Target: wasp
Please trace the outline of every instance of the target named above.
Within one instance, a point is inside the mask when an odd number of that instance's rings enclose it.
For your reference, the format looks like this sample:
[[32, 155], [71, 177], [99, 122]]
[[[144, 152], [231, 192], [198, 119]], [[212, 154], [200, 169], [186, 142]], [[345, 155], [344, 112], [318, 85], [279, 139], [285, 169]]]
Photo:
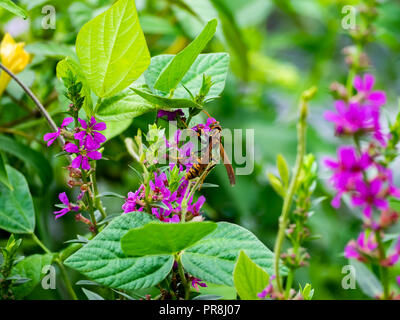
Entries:
[[231, 163], [225, 151], [221, 142], [221, 134], [222, 128], [218, 121], [215, 120], [210, 126], [210, 134], [205, 135], [204, 130], [198, 127], [197, 133], [200, 140], [206, 135], [208, 138], [207, 145], [203, 152], [202, 157], [198, 157], [191, 168], [186, 174], [185, 179], [190, 180], [201, 176], [205, 171], [209, 172], [216, 164], [209, 166], [208, 164], [213, 162], [213, 151], [215, 148], [219, 148], [221, 158], [224, 163], [231, 186], [235, 185], [235, 176], [233, 168]]

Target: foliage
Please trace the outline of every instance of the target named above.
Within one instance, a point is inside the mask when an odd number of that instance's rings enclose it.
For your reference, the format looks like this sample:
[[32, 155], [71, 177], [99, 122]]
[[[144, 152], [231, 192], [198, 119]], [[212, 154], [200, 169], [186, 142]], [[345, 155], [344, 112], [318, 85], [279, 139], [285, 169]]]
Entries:
[[[399, 299], [400, 250], [399, 203], [397, 164], [400, 118], [396, 105], [399, 43], [398, 5], [395, 1], [354, 0], [356, 28], [344, 29], [343, 1], [183, 0], [122, 0], [60, 1], [53, 4], [57, 13], [55, 29], [43, 27], [52, 19], [41, 12], [46, 1], [0, 0], [0, 63], [18, 77], [19, 84], [2, 68], [0, 78], [0, 299], [86, 299], [90, 300], [183, 299], [209, 300], [220, 299]], [[55, 290], [42, 290], [41, 285], [45, 268], [54, 265], [62, 285]], [[369, 204], [370, 195], [362, 196], [360, 181], [370, 188], [373, 179], [381, 179], [383, 191]], [[349, 264], [356, 272], [357, 290], [344, 289], [342, 267]], [[345, 163], [340, 163], [340, 151], [352, 144], [357, 165], [347, 172]], [[374, 74], [377, 90], [367, 86], [364, 74]], [[221, 160], [232, 160], [236, 183], [234, 187], [229, 165], [224, 169]], [[339, 159], [325, 158], [339, 150]], [[336, 110], [325, 113], [335, 99]], [[253, 168], [244, 174], [246, 164]]]

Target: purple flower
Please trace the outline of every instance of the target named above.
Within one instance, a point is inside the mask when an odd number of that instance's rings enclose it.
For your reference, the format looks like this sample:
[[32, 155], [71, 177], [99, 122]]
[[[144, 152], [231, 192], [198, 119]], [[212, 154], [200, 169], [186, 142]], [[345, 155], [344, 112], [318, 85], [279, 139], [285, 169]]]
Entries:
[[52, 133], [48, 133], [44, 135], [44, 141], [48, 141], [47, 146], [49, 146], [58, 138], [61, 133], [61, 129], [67, 126], [72, 122], [73, 122], [73, 118], [72, 117], [68, 117], [63, 120], [61, 127], [58, 128], [57, 132]]
[[362, 106], [358, 103], [349, 103], [348, 107], [347, 104], [343, 101], [340, 100], [335, 102], [335, 108], [337, 113], [330, 111], [326, 111], [324, 114], [325, 120], [335, 123], [335, 133], [338, 135], [354, 135], [355, 133], [362, 132], [372, 131], [374, 129], [373, 122], [370, 116], [368, 108]]
[[125, 214], [126, 213], [136, 211], [143, 211], [143, 207], [137, 208], [138, 204], [137, 201], [142, 199], [144, 195], [143, 193], [144, 187], [143, 183], [135, 193], [131, 192], [128, 193], [128, 196], [123, 205], [122, 208]]
[[59, 194], [59, 198], [60, 200], [63, 205], [64, 205], [68, 207], [61, 209], [60, 211], [56, 211], [53, 213], [57, 216], [55, 218], [57, 219], [63, 216], [67, 213], [71, 211], [71, 210], [75, 211], [79, 211], [79, 206], [75, 206], [70, 203], [67, 196], [65, 192]]
[[374, 76], [370, 74], [365, 74], [363, 78], [362, 77], [357, 75], [354, 79], [354, 86], [358, 92], [358, 94], [362, 95], [364, 99], [368, 102], [373, 106], [379, 107], [385, 104], [386, 102], [386, 97], [385, 92], [381, 91], [372, 91], [373, 85], [374, 87], [375, 80]]
[[200, 210], [205, 201], [206, 200], [204, 196], [200, 196], [197, 201], [193, 204], [192, 203], [193, 198], [190, 199], [189, 198], [187, 211], [193, 215], [193, 216], [197, 216], [200, 215]]
[[351, 258], [356, 259], [360, 261], [364, 261], [362, 254], [369, 255], [373, 255], [378, 245], [376, 241], [375, 235], [372, 233], [368, 236], [365, 232], [362, 232], [357, 239], [357, 241], [351, 240], [347, 245], [345, 249], [345, 257], [349, 259]]
[[172, 121], [176, 119], [184, 116], [184, 114], [182, 110], [180, 109], [179, 109], [172, 111], [160, 110], [158, 111], [157, 116], [159, 118], [166, 116], [168, 121]]
[[155, 175], [154, 182], [150, 180], [149, 184], [151, 189], [154, 193], [154, 200], [157, 200], [158, 197], [162, 196], [162, 198], [168, 198], [171, 194], [170, 190], [168, 188], [168, 181], [165, 173], [164, 172], [159, 175], [155, 172], [154, 173], [154, 177]]
[[372, 217], [372, 211], [373, 207], [384, 210], [388, 208], [388, 202], [385, 198], [381, 193], [382, 187], [382, 181], [378, 178], [374, 178], [370, 183], [366, 183], [363, 181], [356, 181], [355, 186], [356, 195], [353, 195], [352, 199], [352, 203], [356, 206], [363, 206], [364, 208], [363, 212], [366, 218], [371, 219]]
[[328, 158], [324, 160], [324, 164], [334, 172], [330, 180], [335, 188], [338, 192], [332, 201], [332, 206], [336, 208], [340, 207], [340, 201], [342, 194], [352, 188], [355, 182], [361, 178], [362, 178], [362, 172], [372, 164], [370, 156], [366, 153], [364, 153], [358, 158], [355, 148], [351, 146], [343, 146], [338, 149], [337, 154], [338, 160]]
[[265, 289], [261, 292], [256, 295], [261, 299], [265, 299], [268, 296], [272, 296], [273, 292], [273, 288], [272, 281], [273, 280], [277, 277], [274, 275], [272, 275], [269, 279], [269, 283]]
[[397, 276], [396, 279], [398, 285], [400, 288], [400, 276]]
[[94, 149], [98, 149], [102, 143], [106, 141], [106, 137], [98, 131], [102, 131], [106, 129], [106, 124], [103, 122], [97, 122], [95, 118], [92, 115], [90, 122], [87, 122], [79, 118], [77, 119], [80, 123], [83, 130], [82, 130], [77, 133], [75, 133], [74, 138], [80, 141], [80, 144], [84, 144], [87, 148]]
[[72, 143], [68, 143], [64, 146], [64, 150], [69, 153], [77, 154], [76, 158], [72, 161], [71, 166], [74, 168], [81, 168], [85, 170], [90, 170], [90, 168], [89, 159], [94, 160], [98, 160], [102, 158], [102, 154], [94, 149], [97, 149], [95, 148], [86, 148], [83, 146], [80, 148], [74, 144]]
[[199, 291], [199, 290], [198, 286], [203, 287], [207, 287], [206, 283], [200, 282], [203, 281], [199, 279], [194, 277], [191, 282], [192, 287], [197, 291]]

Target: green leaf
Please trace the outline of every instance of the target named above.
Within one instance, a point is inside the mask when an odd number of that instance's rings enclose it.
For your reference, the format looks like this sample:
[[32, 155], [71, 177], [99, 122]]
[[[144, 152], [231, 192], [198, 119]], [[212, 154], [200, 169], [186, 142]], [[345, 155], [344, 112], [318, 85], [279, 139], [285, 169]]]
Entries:
[[29, 188], [24, 176], [19, 172], [6, 164], [6, 169], [9, 179], [9, 181], [13, 188], [13, 192], [7, 187], [0, 183], [0, 228], [12, 233], [31, 233], [34, 231], [35, 223], [35, 216], [32, 198], [30, 193]]
[[289, 183], [289, 175], [290, 177], [288, 165], [284, 157], [280, 154], [278, 154], [277, 159], [277, 167], [282, 181], [285, 188], [285, 189], [288, 187]]
[[138, 212], [132, 212], [116, 218], [102, 231], [92, 240], [87, 244], [68, 258], [65, 262], [66, 265], [82, 273], [91, 279], [103, 285], [118, 289], [127, 290], [131, 290], [150, 287], [156, 285], [164, 279], [172, 269], [174, 258], [170, 255], [164, 255], [145, 257], [127, 257], [122, 251], [120, 242], [122, 237], [132, 228], [139, 228], [154, 220], [150, 215]]
[[389, 200], [389, 205], [391, 209], [397, 212], [400, 212], [400, 200], [393, 197], [390, 197]]
[[20, 7], [10, 0], [0, 0], [0, 6], [14, 14], [25, 19], [28, 17], [27, 14], [26, 10]]
[[57, 77], [61, 79], [67, 77], [69, 71], [76, 76], [76, 80], [82, 83], [82, 88], [80, 93], [84, 98], [83, 108], [88, 117], [91, 117], [93, 114], [93, 105], [91, 97], [91, 91], [88, 84], [87, 80], [81, 68], [78, 63], [69, 57], [68, 57], [58, 62], [56, 69]]
[[355, 270], [355, 278], [361, 289], [368, 297], [374, 298], [382, 294], [383, 290], [382, 284], [372, 271], [366, 266], [362, 263], [354, 259], [349, 260], [351, 266], [353, 266]]
[[1, 151], [0, 154], [0, 182], [12, 191], [13, 189], [13, 188], [9, 181], [8, 176], [5, 165], [4, 158], [4, 157]]
[[242, 300], [257, 300], [260, 298], [256, 295], [265, 289], [269, 282], [269, 277], [268, 273], [261, 268], [256, 264], [246, 255], [244, 251], [240, 251], [239, 257], [234, 269], [234, 273], [233, 275], [235, 287], [239, 295]]
[[203, 50], [214, 35], [216, 31], [218, 21], [214, 19], [209, 21], [203, 30], [197, 38], [192, 42], [183, 50], [175, 56], [165, 68], [158, 78], [154, 86], [158, 90], [168, 92], [175, 89], [192, 65], [198, 56]]
[[[107, 126], [106, 130], [102, 132], [107, 139], [107, 143], [108, 142], [113, 138], [117, 136], [126, 130], [131, 125], [132, 121], [132, 119], [126, 119], [128, 120], [112, 121], [105, 121]], [[98, 117], [99, 120], [102, 120], [101, 117]]]
[[[182, 262], [185, 270], [194, 276], [208, 282], [233, 286], [233, 273], [235, 264], [241, 250], [245, 250], [249, 257], [269, 274], [273, 274], [273, 254], [254, 234], [242, 227], [237, 225], [225, 222], [219, 222], [218, 227], [215, 231], [201, 240], [193, 246], [185, 250], [182, 256]], [[286, 269], [282, 267], [282, 272], [285, 273]]]
[[149, 92], [143, 91], [136, 88], [131, 88], [134, 92], [146, 100], [151, 103], [156, 107], [159, 107], [163, 109], [186, 108], [202, 108], [202, 106], [189, 99], [171, 98], [167, 98], [153, 94]]
[[100, 104], [97, 110], [96, 114], [104, 121], [118, 121], [132, 119], [154, 109], [153, 105], [131, 90], [127, 89], [111, 97], [103, 99]]
[[270, 183], [273, 189], [283, 198], [285, 197], [285, 191], [281, 181], [275, 176], [271, 173], [267, 173], [267, 176]]
[[31, 293], [40, 282], [44, 275], [45, 276], [42, 272], [43, 267], [47, 265], [51, 265], [53, 256], [50, 254], [41, 255], [39, 254], [29, 256], [20, 262], [13, 268], [12, 273], [14, 275], [18, 275], [24, 278], [28, 278], [31, 280], [12, 289], [17, 299], [21, 299], [25, 297]]
[[87, 289], [83, 288], [82, 289], [82, 290], [88, 299], [89, 300], [106, 300], [98, 294]]
[[[202, 84], [204, 74], [211, 77], [213, 85], [206, 97], [208, 99], [218, 97], [224, 90], [226, 78], [229, 67], [229, 53], [212, 53], [210, 54], [203, 54], [199, 55], [183, 78], [181, 84], [183, 85], [194, 95], [198, 94]], [[173, 59], [174, 55], [160, 55], [152, 58], [150, 66], [144, 74], [147, 84], [151, 90], [154, 90], [154, 85], [160, 72], [167, 66], [169, 62]], [[174, 92], [174, 98], [180, 98], [191, 99], [190, 95], [183, 86], [178, 86]], [[159, 95], [164, 95], [168, 94], [160, 91], [155, 91]]]
[[100, 97], [111, 96], [123, 90], [139, 77], [147, 68], [150, 63], [150, 55], [147, 46], [139, 21], [134, 1], [130, 0], [119, 0], [109, 9], [84, 25], [77, 36], [76, 46], [76, 50], [84, 73], [92, 90]]
[[41, 179], [42, 185], [46, 188], [51, 184], [53, 177], [53, 172], [50, 164], [48, 160], [44, 157], [42, 153], [36, 151], [17, 141], [5, 136], [0, 135], [0, 150], [10, 154], [22, 160], [27, 164], [32, 166], [36, 171]]
[[122, 238], [121, 242], [122, 250], [126, 255], [135, 256], [139, 256], [163, 254], [175, 254], [191, 246], [212, 232], [217, 228], [217, 224], [210, 222], [193, 222], [173, 224], [154, 222], [146, 225], [140, 228], [131, 230]]
[[237, 298], [237, 294], [235, 288], [230, 286], [213, 284], [208, 282], [206, 287], [199, 287], [199, 291], [201, 295], [212, 295], [221, 296], [223, 300], [236, 300]]

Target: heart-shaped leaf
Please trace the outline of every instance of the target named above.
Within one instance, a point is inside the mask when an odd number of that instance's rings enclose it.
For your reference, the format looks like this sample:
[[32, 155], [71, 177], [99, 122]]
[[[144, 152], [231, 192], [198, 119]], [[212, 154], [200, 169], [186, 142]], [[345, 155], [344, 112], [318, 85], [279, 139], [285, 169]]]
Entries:
[[131, 212], [114, 219], [109, 225], [92, 240], [87, 244], [68, 258], [65, 262], [66, 265], [81, 272], [91, 279], [108, 287], [125, 290], [131, 290], [150, 287], [156, 285], [164, 279], [172, 269], [174, 258], [170, 255], [164, 255], [140, 257], [127, 257], [123, 252], [121, 248], [121, 239], [130, 229], [141, 227], [154, 220], [150, 215], [138, 212]]
[[[202, 239], [193, 246], [185, 250], [182, 256], [182, 262], [185, 270], [197, 278], [217, 284], [222, 284], [230, 286], [234, 286], [233, 277], [234, 266], [239, 255], [240, 250], [244, 250], [251, 259], [268, 273], [272, 275], [273, 267], [274, 255], [254, 234], [242, 227], [237, 225], [225, 222], [219, 222], [218, 227], [215, 231]], [[282, 268], [283, 274], [287, 271]]]
[[76, 43], [76, 50], [84, 73], [92, 90], [100, 97], [111, 96], [123, 90], [139, 77], [147, 68], [150, 63], [150, 56], [142, 29], [141, 29], [134, 1], [130, 0], [119, 0], [109, 9], [84, 25], [78, 35]]

